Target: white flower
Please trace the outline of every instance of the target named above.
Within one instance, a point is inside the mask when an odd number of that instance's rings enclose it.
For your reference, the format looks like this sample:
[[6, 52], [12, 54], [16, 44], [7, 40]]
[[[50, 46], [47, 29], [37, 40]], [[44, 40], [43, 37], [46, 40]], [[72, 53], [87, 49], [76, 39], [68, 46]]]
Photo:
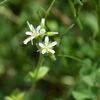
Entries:
[[49, 38], [50, 37], [46, 36], [44, 42], [45, 43], [41, 43], [40, 41], [39, 45], [41, 48], [41, 52], [42, 54], [49, 53], [49, 52], [53, 54], [56, 52], [51, 48], [56, 45], [57, 45], [57, 42], [55, 41], [51, 43], [49, 42]]
[[37, 29], [34, 28], [32, 24], [30, 24], [27, 20], [27, 23], [29, 27], [30, 31], [25, 32], [26, 35], [29, 35], [29, 37], [22, 42], [25, 44], [26, 44], [30, 41], [33, 41], [33, 39], [45, 33], [46, 31], [44, 27], [45, 27], [45, 19], [43, 18], [42, 17], [40, 25], [35, 28]]

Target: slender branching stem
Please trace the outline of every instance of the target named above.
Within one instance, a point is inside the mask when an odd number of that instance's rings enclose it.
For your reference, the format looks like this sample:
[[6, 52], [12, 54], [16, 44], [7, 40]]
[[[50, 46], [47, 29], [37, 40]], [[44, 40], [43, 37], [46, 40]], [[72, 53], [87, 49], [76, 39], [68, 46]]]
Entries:
[[33, 98], [36, 86], [37, 82], [37, 77], [39, 70], [43, 63], [43, 56], [44, 55], [40, 54], [39, 59], [37, 64], [36, 73], [35, 79], [32, 81], [32, 85], [30, 89], [30, 100], [33, 100]]

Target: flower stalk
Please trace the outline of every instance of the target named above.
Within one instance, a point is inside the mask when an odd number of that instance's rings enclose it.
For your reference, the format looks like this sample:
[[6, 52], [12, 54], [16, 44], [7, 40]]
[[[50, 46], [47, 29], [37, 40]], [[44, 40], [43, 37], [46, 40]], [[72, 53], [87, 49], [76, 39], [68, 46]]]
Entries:
[[35, 90], [37, 81], [38, 81], [37, 78], [37, 77], [39, 70], [43, 63], [44, 59], [43, 55], [41, 54], [40, 53], [39, 59], [37, 64], [37, 68], [35, 76], [35, 78], [36, 79], [32, 80], [32, 85], [30, 89], [30, 100], [33, 100]]

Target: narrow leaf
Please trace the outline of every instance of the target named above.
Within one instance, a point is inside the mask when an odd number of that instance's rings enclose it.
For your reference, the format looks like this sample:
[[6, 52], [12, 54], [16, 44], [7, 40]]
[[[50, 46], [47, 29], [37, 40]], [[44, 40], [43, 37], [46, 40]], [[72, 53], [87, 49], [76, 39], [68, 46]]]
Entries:
[[63, 57], [70, 58], [74, 60], [76, 60], [82, 62], [83, 62], [81, 59], [74, 56], [66, 55], [57, 55]]

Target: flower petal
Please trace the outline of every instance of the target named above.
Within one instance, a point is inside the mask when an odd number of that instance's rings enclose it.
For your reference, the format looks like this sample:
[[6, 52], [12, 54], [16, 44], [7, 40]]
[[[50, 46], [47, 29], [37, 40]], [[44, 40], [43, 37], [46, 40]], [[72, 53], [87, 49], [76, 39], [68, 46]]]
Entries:
[[28, 38], [23, 41], [24, 44], [27, 44], [30, 40], [31, 42], [31, 37]]
[[52, 49], [48, 49], [49, 52], [53, 54], [56, 52]]
[[39, 45], [41, 48], [44, 48], [44, 44], [40, 42]]
[[49, 40], [49, 37], [47, 35], [45, 38], [45, 44], [48, 44]]
[[34, 38], [33, 36], [30, 37], [32, 41]]
[[29, 27], [32, 32], [35, 32], [35, 30], [32, 24], [30, 24], [27, 20], [27, 23]]
[[36, 31], [39, 32], [41, 28], [40, 26], [41, 25], [37, 26]]
[[52, 47], [58, 44], [57, 43], [56, 41], [51, 43], [50, 42], [49, 47]]
[[41, 29], [40, 31], [40, 35], [45, 33], [47, 31], [45, 29]]
[[44, 48], [41, 52], [43, 53], [41, 54], [45, 54], [46, 52], [46, 50]]
[[26, 35], [32, 35], [32, 32], [25, 32]]
[[43, 25], [44, 27], [45, 23], [45, 18], [42, 18], [41, 21], [41, 25]]

